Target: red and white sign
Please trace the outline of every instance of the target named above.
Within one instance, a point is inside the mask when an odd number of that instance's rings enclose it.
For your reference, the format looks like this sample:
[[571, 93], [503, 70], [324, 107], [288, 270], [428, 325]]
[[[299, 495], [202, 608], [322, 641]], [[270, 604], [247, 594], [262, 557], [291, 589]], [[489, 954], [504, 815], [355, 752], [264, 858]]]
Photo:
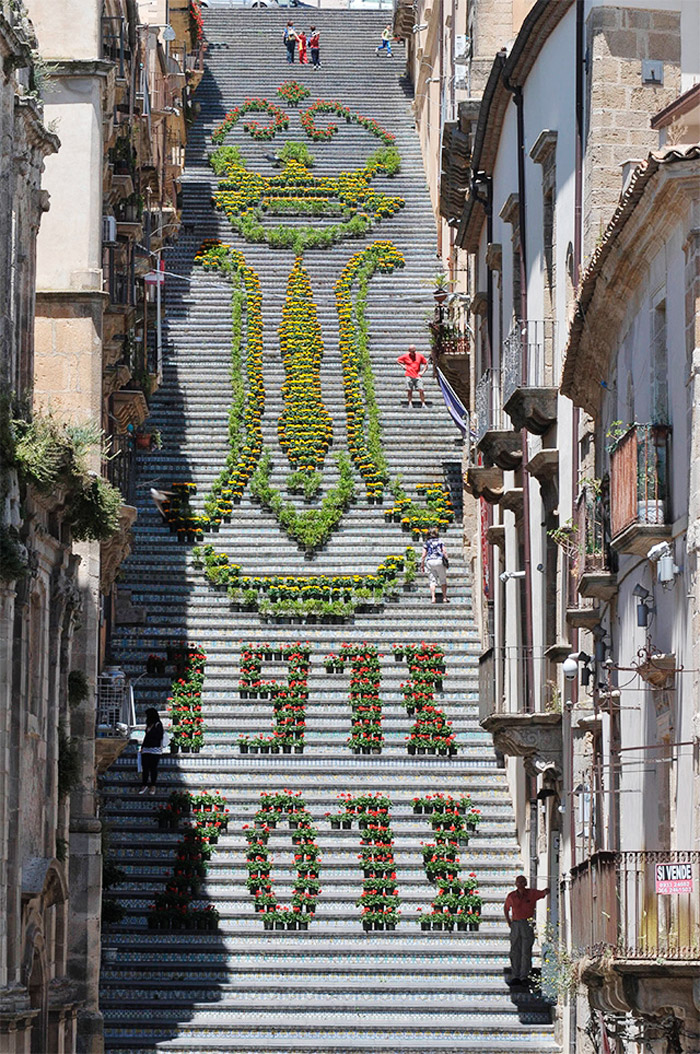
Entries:
[[159, 270], [155, 270], [148, 272], [144, 275], [144, 282], [148, 285], [165, 285], [165, 261], [160, 262]]
[[680, 894], [693, 892], [693, 876], [691, 863], [660, 863], [655, 866], [656, 894]]

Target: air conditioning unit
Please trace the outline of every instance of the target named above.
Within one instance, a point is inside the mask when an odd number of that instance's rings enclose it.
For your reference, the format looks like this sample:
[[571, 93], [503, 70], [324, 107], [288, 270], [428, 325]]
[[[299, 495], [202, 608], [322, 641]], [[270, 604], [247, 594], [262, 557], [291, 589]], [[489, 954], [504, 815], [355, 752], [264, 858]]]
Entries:
[[105, 245], [115, 244], [117, 240], [117, 225], [115, 217], [111, 215], [104, 215], [103, 217], [102, 240]]

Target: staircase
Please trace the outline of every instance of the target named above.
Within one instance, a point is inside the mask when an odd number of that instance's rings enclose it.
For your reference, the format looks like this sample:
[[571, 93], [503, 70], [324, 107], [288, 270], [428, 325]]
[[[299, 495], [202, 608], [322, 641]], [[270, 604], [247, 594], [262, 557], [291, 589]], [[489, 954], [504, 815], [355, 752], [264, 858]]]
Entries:
[[[193, 257], [205, 237], [230, 242], [261, 277], [267, 402], [262, 432], [275, 460], [271, 480], [283, 491], [289, 466], [275, 439], [283, 376], [277, 336], [293, 254], [233, 237], [225, 218], [209, 204], [217, 180], [205, 161], [212, 130], [235, 103], [253, 95], [276, 101], [276, 88], [291, 75], [308, 83], [314, 98], [337, 99], [395, 132], [403, 163], [400, 175], [376, 183], [407, 202], [401, 213], [377, 225], [370, 236], [304, 254], [323, 334], [322, 394], [334, 423], [334, 450], [345, 449], [346, 439], [334, 283], [351, 254], [377, 238], [390, 240], [405, 254], [406, 269], [371, 279], [367, 310], [374, 376], [389, 470], [412, 493], [415, 484], [444, 481], [460, 496], [460, 448], [434, 381], [427, 380], [428, 407], [407, 409], [398, 357], [411, 342], [424, 349], [435, 261], [434, 224], [398, 46], [393, 59], [373, 55], [386, 14], [297, 9], [297, 25], [316, 20], [322, 35], [322, 70], [287, 66], [281, 37], [288, 12], [213, 8], [204, 11], [209, 50], [207, 70], [196, 97], [202, 111], [189, 136], [182, 235], [167, 259], [168, 270], [184, 277], [168, 282], [164, 384], [151, 401], [151, 421], [163, 434], [163, 449], [138, 456], [139, 516], [121, 587], [129, 591], [133, 610], [147, 612], [145, 624], [118, 623], [111, 643], [115, 657], [135, 679], [139, 714], [152, 704], [164, 712], [171, 676], [143, 675], [149, 653], [162, 653], [165, 641], [185, 638], [200, 645], [207, 656], [202, 703], [207, 732], [202, 753], [162, 758], [157, 797], [138, 797], [134, 753], [122, 756], [104, 777], [103, 816], [109, 825], [111, 851], [128, 878], [113, 891], [127, 911], [122, 924], [105, 929], [101, 995], [107, 1050], [115, 1054], [161, 1051], [203, 1052], [467, 1052], [528, 1051], [538, 1054], [556, 1050], [548, 1007], [529, 993], [511, 994], [505, 985], [508, 939], [501, 906], [520, 864], [505, 776], [477, 719], [478, 640], [458, 525], [452, 525], [444, 538], [450, 555], [449, 607], [431, 604], [424, 578], [397, 600], [342, 624], [266, 624], [255, 611], [234, 610], [225, 592], [212, 588], [151, 505], [147, 488], [194, 480], [203, 496], [225, 461], [230, 400], [231, 286], [220, 276], [193, 266]], [[307, 932], [265, 932], [246, 887], [244, 824], [251, 826], [262, 792], [299, 790], [319, 830], [322, 892]], [[229, 524], [205, 538], [251, 574], [370, 573], [387, 553], [402, 554], [411, 538], [367, 501], [358, 476], [358, 497], [325, 547], [310, 560], [246, 493]], [[215, 904], [221, 916], [217, 933], [147, 930], [148, 907], [171, 873], [179, 833], [158, 830], [153, 813], [173, 789], [217, 790], [227, 798], [231, 824], [213, 854], [200, 902]], [[470, 796], [484, 820], [461, 854], [463, 874], [475, 870], [485, 902], [479, 932], [424, 932], [417, 920], [437, 893], [422, 869], [421, 842], [432, 839], [428, 817], [413, 813], [412, 798], [436, 792]], [[238, 736], [270, 733], [270, 702], [238, 698], [241, 644], [299, 641], [312, 645], [304, 754], [251, 756], [238, 753]], [[332, 829], [327, 817], [343, 792], [384, 794], [389, 798], [402, 917], [395, 931], [364, 933], [356, 901], [362, 891], [358, 830]], [[435, 698], [457, 733], [457, 757], [408, 756], [404, 741], [411, 727], [399, 687], [409, 670], [392, 656], [391, 645], [422, 641], [440, 644], [447, 655], [444, 691]], [[345, 642], [374, 643], [382, 654], [383, 753], [360, 757], [349, 752], [348, 674], [326, 673], [324, 657]], [[359, 168], [378, 142], [353, 123], [328, 144], [311, 143], [317, 175]], [[238, 144], [252, 169], [273, 173], [268, 156], [287, 139], [304, 140], [295, 110], [290, 129], [276, 141], [256, 142], [238, 124], [226, 141]], [[288, 904], [294, 880], [287, 828], [271, 834], [276, 894]], [[286, 665], [274, 659], [263, 668], [263, 679], [286, 677]], [[333, 458], [326, 457], [323, 489], [336, 480]]]

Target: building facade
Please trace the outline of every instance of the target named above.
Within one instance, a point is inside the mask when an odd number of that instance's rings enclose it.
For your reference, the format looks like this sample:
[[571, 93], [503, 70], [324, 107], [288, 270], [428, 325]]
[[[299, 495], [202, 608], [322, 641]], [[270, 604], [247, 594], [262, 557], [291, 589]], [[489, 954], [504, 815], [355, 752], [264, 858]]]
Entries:
[[159, 271], [160, 249], [178, 233], [179, 189], [192, 88], [200, 74], [203, 43], [187, 0], [142, 13], [153, 25], [141, 23], [135, 0], [83, 3], [4, 0], [0, 8], [0, 37], [5, 75], [1, 83], [0, 230], [0, 286], [6, 294], [1, 359], [0, 678], [0, 1049], [15, 1054], [103, 1050], [102, 1021], [98, 1003], [104, 836], [97, 797], [97, 778], [126, 745], [130, 714], [126, 689], [115, 711], [108, 652], [108, 634], [116, 609], [115, 580], [135, 516], [131, 463], [151, 391], [160, 381], [157, 287], [145, 279]]
[[[697, 695], [694, 691], [694, 449], [693, 356], [697, 343], [695, 251], [698, 48], [700, 8], [673, 2], [598, 3], [587, 0], [475, 2], [442, 27], [458, 44], [435, 46], [426, 61], [466, 50], [465, 91], [451, 112], [449, 88], [440, 77], [429, 89], [443, 97], [432, 112], [443, 148], [439, 176], [428, 157], [425, 166], [443, 231], [439, 247], [452, 287], [468, 297], [472, 430], [463, 473], [474, 500], [471, 546], [482, 641], [480, 699], [482, 722], [502, 751], [514, 799], [523, 860], [531, 882], [560, 891], [538, 915], [544, 985], [557, 1010], [562, 1046], [569, 1051], [693, 1049], [697, 1012], [689, 987], [698, 907]], [[694, 868], [695, 894], [657, 894], [655, 865]], [[399, 4], [395, 21], [406, 40], [432, 40], [421, 19]], [[409, 69], [417, 86], [423, 57], [410, 43]], [[653, 958], [674, 959], [674, 966], [650, 966]]]

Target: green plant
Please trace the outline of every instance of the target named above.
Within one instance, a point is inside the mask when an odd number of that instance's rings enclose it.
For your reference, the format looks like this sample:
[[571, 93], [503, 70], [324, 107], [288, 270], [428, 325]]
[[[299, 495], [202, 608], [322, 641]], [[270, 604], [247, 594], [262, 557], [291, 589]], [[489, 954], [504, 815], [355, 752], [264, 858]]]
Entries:
[[17, 529], [11, 526], [0, 525], [0, 580], [7, 581], [15, 581], [24, 577], [28, 568], [28, 560], [25, 547], [21, 544]]
[[16, 419], [13, 423], [16, 436], [15, 459], [23, 479], [43, 494], [52, 494], [61, 489], [65, 490], [66, 519], [76, 540], [106, 540], [118, 531], [121, 500], [120, 492], [104, 479], [91, 473], [87, 457], [95, 447], [102, 448], [103, 432], [93, 424], [61, 423], [50, 414], [36, 414], [31, 421]]
[[89, 692], [89, 682], [85, 673], [79, 669], [74, 669], [69, 672], [68, 677], [68, 701], [70, 707], [77, 707], [88, 698]]
[[287, 162], [293, 160], [303, 165], [308, 168], [312, 167], [314, 162], [314, 156], [311, 152], [306, 144], [302, 142], [288, 141], [277, 154], [278, 159], [286, 163]]
[[67, 858], [68, 846], [68, 841], [64, 838], [57, 835], [55, 839], [55, 855], [57, 860], [64, 863]]
[[579, 538], [579, 533], [578, 528], [570, 518], [563, 524], [556, 528], [548, 530], [547, 534], [557, 546], [561, 548], [569, 558], [574, 560], [578, 558], [581, 552], [581, 542]]
[[122, 499], [120, 492], [101, 476], [94, 476], [83, 481], [83, 485], [73, 491], [67, 503], [68, 519], [73, 536], [77, 540], [91, 540], [104, 541], [113, 536], [119, 528], [119, 522]]
[[101, 916], [102, 926], [117, 925], [123, 920], [127, 910], [113, 897], [103, 897], [102, 901]]
[[78, 740], [69, 736], [64, 725], [60, 724], [58, 730], [58, 792], [59, 798], [64, 797], [79, 785], [81, 774], [81, 761]]
[[214, 171], [218, 175], [222, 175], [230, 164], [236, 164], [242, 168], [246, 167], [245, 160], [238, 146], [234, 145], [222, 145], [210, 155], [209, 162]]

